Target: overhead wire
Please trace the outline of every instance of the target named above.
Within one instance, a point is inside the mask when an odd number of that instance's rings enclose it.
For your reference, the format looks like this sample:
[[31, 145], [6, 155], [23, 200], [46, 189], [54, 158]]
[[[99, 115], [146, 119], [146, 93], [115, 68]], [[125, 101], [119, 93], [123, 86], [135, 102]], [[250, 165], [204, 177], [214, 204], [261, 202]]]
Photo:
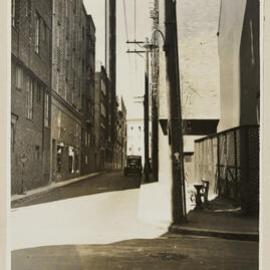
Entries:
[[[127, 17], [128, 19], [127, 14], [127, 9], [126, 0], [122, 0], [123, 7], [124, 19], [125, 30], [126, 40], [127, 42], [129, 39], [128, 22]], [[128, 60], [129, 70], [132, 70], [131, 60], [130, 56], [131, 57], [129, 53], [128, 55]], [[134, 87], [134, 85], [135, 84], [131, 83], [132, 87]], [[132, 89], [132, 92], [134, 92], [134, 89]], [[129, 73], [132, 74], [132, 73], [133, 72]], [[131, 77], [130, 79], [132, 79]]]
[[124, 18], [125, 30], [126, 36], [126, 40], [129, 40], [128, 26], [127, 19], [127, 13], [126, 2], [127, 1], [123, 0], [123, 4]]
[[[133, 2], [133, 6], [134, 10], [133, 9], [134, 15], [133, 13], [134, 21], [134, 40], [136, 40], [137, 36], [137, 2], [136, 0], [132, 0], [135, 2]], [[137, 74], [137, 57], [134, 57], [134, 63], [135, 73], [135, 77]], [[138, 46], [134, 44], [134, 47]]]

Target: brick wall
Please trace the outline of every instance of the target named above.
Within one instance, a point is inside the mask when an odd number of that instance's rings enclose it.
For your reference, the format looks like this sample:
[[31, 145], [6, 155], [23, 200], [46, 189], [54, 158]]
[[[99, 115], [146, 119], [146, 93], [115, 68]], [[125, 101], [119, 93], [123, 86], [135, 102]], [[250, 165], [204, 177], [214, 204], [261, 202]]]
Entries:
[[85, 34], [84, 43], [86, 55], [85, 60], [85, 91], [83, 97], [82, 107], [83, 115], [82, 143], [82, 173], [87, 174], [96, 171], [95, 160], [95, 148], [94, 115], [94, 105], [95, 83], [95, 46], [96, 42], [95, 33], [95, 26], [91, 16], [85, 13], [85, 28]]
[[[12, 66], [11, 75], [12, 79], [11, 90], [11, 110], [12, 114], [11, 123], [12, 128], [11, 171], [11, 190], [12, 194], [47, 184], [49, 179], [50, 120], [50, 109], [48, 112], [48, 121], [46, 124], [44, 118], [45, 108], [45, 95], [48, 95], [48, 102], [47, 107], [50, 107], [51, 69], [50, 70], [51, 27], [51, 16], [52, 10], [51, 1], [40, 0], [36, 1], [16, 1], [16, 19], [12, 29]], [[27, 100], [27, 91], [31, 82], [33, 86], [32, 91], [32, 95]], [[27, 110], [27, 101], [32, 103], [32, 112], [30, 117]], [[38, 39], [36, 23], [39, 18], [39, 37]], [[38, 44], [38, 51], [36, 46]]]
[[[86, 12], [82, 1], [74, 0], [68, 1], [61, 0], [54, 1], [53, 24], [52, 76], [53, 104], [53, 113], [52, 138], [53, 142], [52, 157], [53, 164], [52, 171], [53, 179], [58, 180], [64, 180], [74, 176], [88, 173], [94, 170], [93, 131], [91, 127], [93, 123], [94, 64], [95, 60], [95, 27], [91, 18]], [[76, 138], [76, 143], [68, 139], [65, 134], [69, 134], [70, 138]], [[61, 161], [63, 163], [61, 169], [60, 166]], [[60, 156], [57, 149], [61, 152]]]

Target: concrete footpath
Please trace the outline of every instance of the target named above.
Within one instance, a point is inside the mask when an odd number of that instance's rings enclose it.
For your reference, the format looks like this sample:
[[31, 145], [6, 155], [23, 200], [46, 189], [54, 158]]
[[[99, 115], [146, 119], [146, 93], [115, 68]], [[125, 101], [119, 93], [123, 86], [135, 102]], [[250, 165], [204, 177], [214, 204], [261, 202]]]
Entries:
[[31, 199], [35, 199], [58, 188], [59, 188], [73, 184], [90, 178], [93, 178], [102, 174], [106, 173], [106, 171], [102, 171], [100, 172], [96, 172], [86, 175], [77, 177], [67, 180], [59, 182], [52, 182], [46, 186], [31, 190], [25, 192], [25, 194], [16, 194], [11, 196], [11, 204], [18, 204], [23, 202], [26, 200], [31, 201]]
[[258, 216], [252, 215], [247, 215], [241, 211], [241, 208], [237, 208], [232, 205], [231, 202], [225, 199], [216, 198], [208, 203], [209, 204], [202, 209], [195, 209], [189, 212], [186, 223], [174, 225], [170, 226], [170, 232], [175, 233], [186, 234], [190, 235], [205, 236], [216, 237], [228, 239], [238, 240], [255, 241], [259, 241], [259, 221]]

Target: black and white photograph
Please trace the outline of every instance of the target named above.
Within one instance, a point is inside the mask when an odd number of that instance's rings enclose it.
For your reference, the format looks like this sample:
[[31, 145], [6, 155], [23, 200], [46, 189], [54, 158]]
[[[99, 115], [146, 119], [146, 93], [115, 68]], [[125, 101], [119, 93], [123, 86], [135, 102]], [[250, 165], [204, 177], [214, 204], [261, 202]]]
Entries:
[[195, 270], [263, 270], [260, 260], [262, 254], [261, 245], [262, 211], [261, 195], [270, 193], [262, 185], [264, 166], [261, 161], [270, 150], [265, 143], [262, 128], [270, 119], [263, 109], [269, 105], [266, 99], [270, 76], [265, 75], [269, 69], [270, 50], [269, 3], [257, 0], [10, 0], [8, 18], [10, 50], [8, 56], [9, 96], [7, 122], [9, 131], [7, 135], [8, 142], [2, 152], [8, 149], [7, 165], [3, 166], [9, 177], [3, 177], [7, 183], [7, 215], [6, 246], [10, 253], [6, 263], [13, 270]]

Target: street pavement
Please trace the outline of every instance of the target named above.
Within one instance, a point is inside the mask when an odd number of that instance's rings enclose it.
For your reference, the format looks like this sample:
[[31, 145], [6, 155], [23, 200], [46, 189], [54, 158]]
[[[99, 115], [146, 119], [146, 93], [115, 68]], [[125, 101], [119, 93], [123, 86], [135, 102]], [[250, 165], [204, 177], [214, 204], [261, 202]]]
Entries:
[[114, 270], [118, 269], [129, 270], [206, 270], [254, 270], [258, 269], [258, 243], [254, 242], [225, 240], [214, 238], [192, 237], [168, 234], [152, 240], [131, 240], [105, 245], [56, 246], [31, 249], [13, 252], [12, 257], [12, 270], [83, 270]]
[[139, 269], [190, 270], [199, 269], [204, 270], [219, 269], [217, 270], [242, 269], [258, 270], [258, 241], [241, 241], [188, 235], [186, 236], [167, 233], [168, 227], [161, 224], [147, 224], [138, 219], [138, 204], [140, 192], [139, 185], [141, 180], [137, 177], [125, 177], [119, 172], [106, 174], [72, 184], [43, 194], [39, 197], [26, 201], [19, 207], [11, 210], [10, 228], [12, 256], [12, 270], [47, 270], [114, 269], [141, 270]]
[[[59, 191], [58, 189], [39, 198], [31, 202], [37, 204], [29, 206], [11, 209], [11, 218], [10, 222], [11, 226], [11, 246], [12, 250], [22, 249], [41, 246], [56, 245], [95, 244], [106, 244], [129, 239], [146, 238], [154, 238], [158, 237], [167, 231], [167, 227], [144, 224], [137, 218], [138, 214], [139, 188], [134, 188], [139, 186], [139, 179], [135, 177], [125, 177], [119, 172], [117, 173], [110, 173], [87, 181], [83, 181], [65, 187]], [[45, 203], [40, 202], [50, 201]]]

